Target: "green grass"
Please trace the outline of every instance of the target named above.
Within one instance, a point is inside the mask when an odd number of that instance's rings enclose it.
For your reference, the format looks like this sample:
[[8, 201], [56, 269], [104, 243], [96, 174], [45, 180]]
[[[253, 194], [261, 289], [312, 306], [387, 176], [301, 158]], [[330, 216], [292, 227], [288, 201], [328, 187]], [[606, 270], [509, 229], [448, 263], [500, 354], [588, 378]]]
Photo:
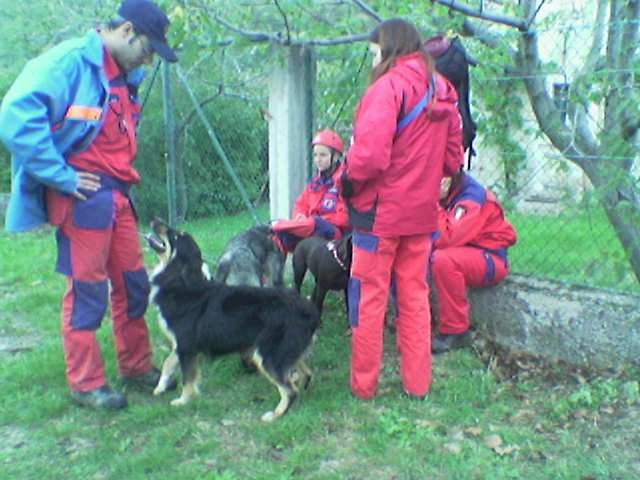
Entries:
[[[112, 413], [77, 408], [69, 400], [59, 333], [59, 306], [64, 281], [53, 270], [55, 244], [51, 231], [13, 236], [0, 234], [0, 456], [0, 478], [165, 479], [344, 479], [582, 479], [639, 478], [640, 439], [637, 377], [595, 378], [579, 383], [564, 372], [541, 372], [516, 380], [500, 380], [471, 349], [435, 357], [432, 391], [424, 403], [402, 397], [394, 335], [386, 333], [385, 360], [378, 397], [365, 403], [351, 397], [348, 387], [350, 344], [344, 333], [345, 319], [339, 294], [327, 296], [324, 323], [309, 361], [316, 378], [284, 418], [272, 425], [261, 424], [260, 415], [275, 405], [278, 393], [263, 378], [243, 373], [236, 356], [203, 363], [202, 395], [187, 407], [175, 408], [168, 404], [174, 394], [152, 397], [129, 391], [129, 409]], [[207, 260], [213, 260], [231, 235], [251, 224], [247, 215], [230, 218], [195, 222], [183, 226], [198, 239]], [[111, 383], [120, 388], [108, 318], [98, 332]], [[168, 345], [156, 326], [157, 314], [152, 307], [147, 314], [157, 364], [168, 353]], [[504, 451], [487, 445], [489, 435], [498, 435]], [[145, 253], [149, 266], [153, 262], [150, 252]], [[11, 350], [11, 344], [25, 347]]]
[[555, 216], [550, 216], [510, 213], [509, 217], [518, 231], [518, 243], [508, 251], [513, 271], [547, 278], [599, 287], [605, 287], [633, 293], [640, 293], [640, 284], [633, 274], [623, 249], [614, 231], [601, 210], [594, 209], [575, 212], [568, 212]]

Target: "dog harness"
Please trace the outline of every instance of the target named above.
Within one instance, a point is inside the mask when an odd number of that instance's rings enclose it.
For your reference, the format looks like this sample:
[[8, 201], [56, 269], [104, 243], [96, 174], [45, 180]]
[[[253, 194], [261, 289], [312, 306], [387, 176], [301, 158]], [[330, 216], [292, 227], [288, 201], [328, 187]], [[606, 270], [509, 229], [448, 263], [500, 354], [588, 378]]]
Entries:
[[327, 243], [327, 247], [330, 252], [331, 250], [331, 252], [333, 256], [336, 261], [344, 271], [347, 271], [347, 267], [344, 263], [339, 257], [337, 250], [336, 242], [335, 241], [331, 241]]

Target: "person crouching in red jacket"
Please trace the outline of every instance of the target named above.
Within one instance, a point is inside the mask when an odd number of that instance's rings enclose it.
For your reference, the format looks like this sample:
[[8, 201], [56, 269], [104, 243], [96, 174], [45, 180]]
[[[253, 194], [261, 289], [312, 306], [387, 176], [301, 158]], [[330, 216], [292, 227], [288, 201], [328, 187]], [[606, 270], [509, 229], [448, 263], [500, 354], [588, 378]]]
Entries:
[[341, 194], [341, 182], [340, 178], [343, 172], [343, 166], [340, 160], [344, 150], [344, 145], [342, 139], [334, 130], [325, 129], [318, 132], [312, 140], [313, 150], [313, 160], [319, 172], [310, 181], [296, 200], [290, 220], [278, 220], [272, 223], [272, 229], [275, 242], [283, 252], [292, 252], [300, 240], [310, 236], [320, 236], [329, 240], [341, 238], [349, 229], [347, 209]]
[[467, 286], [480, 287], [496, 285], [507, 276], [509, 269], [506, 250], [517, 242], [516, 230], [505, 217], [503, 209], [493, 193], [484, 187], [463, 170], [452, 177], [443, 177], [441, 185], [441, 198], [438, 219], [439, 226], [431, 261], [431, 274], [436, 287], [439, 310], [439, 328], [431, 343], [432, 353], [440, 353], [469, 345], [470, 307], [467, 297]]
[[461, 119], [456, 106], [457, 95], [453, 86], [435, 71], [432, 60], [423, 48], [419, 33], [413, 25], [401, 19], [392, 19], [380, 23], [369, 37], [371, 51], [375, 56], [370, 84], [360, 102], [354, 121], [353, 142], [347, 154], [343, 193], [347, 199], [350, 221], [354, 230], [352, 268], [348, 287], [349, 319], [352, 330], [352, 350], [350, 383], [352, 394], [361, 399], [368, 399], [376, 395], [383, 354], [383, 328], [392, 274], [395, 280], [399, 314], [397, 318], [397, 340], [403, 389], [409, 397], [422, 398], [429, 392], [431, 380], [431, 324], [428, 302], [427, 270], [432, 235], [438, 228], [437, 218], [440, 182], [444, 172], [450, 176], [458, 170], [463, 160]]

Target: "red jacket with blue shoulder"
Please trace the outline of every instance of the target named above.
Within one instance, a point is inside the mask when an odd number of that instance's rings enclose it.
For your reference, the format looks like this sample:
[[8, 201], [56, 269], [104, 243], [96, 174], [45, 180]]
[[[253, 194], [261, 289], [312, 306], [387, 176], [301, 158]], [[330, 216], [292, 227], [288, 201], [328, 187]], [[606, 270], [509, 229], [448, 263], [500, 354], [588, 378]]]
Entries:
[[[453, 86], [443, 77], [429, 70], [421, 55], [417, 52], [397, 58], [394, 66], [369, 86], [359, 104], [354, 121], [353, 142], [347, 154], [347, 178], [353, 186], [353, 193], [348, 200], [350, 220], [353, 227], [378, 235], [392, 237], [431, 233], [437, 230], [438, 208], [440, 181], [443, 175], [453, 175], [463, 162], [462, 136], [462, 123], [457, 108], [457, 95]], [[407, 126], [399, 130], [399, 123], [425, 96], [431, 88], [431, 99], [426, 108]]]
[[342, 235], [349, 230], [349, 219], [347, 210], [344, 199], [341, 193], [341, 182], [340, 178], [344, 170], [344, 165], [340, 163], [331, 176], [327, 177], [318, 174], [311, 179], [304, 190], [295, 201], [291, 218], [295, 218], [299, 213], [307, 217], [318, 216], [338, 229]]
[[449, 247], [472, 246], [493, 251], [505, 250], [516, 243], [517, 235], [513, 226], [505, 217], [503, 209], [493, 193], [484, 187], [468, 174], [464, 174], [458, 187], [451, 191], [445, 202], [444, 207], [440, 207], [438, 220], [439, 224], [438, 230], [439, 234], [433, 248], [440, 249]]

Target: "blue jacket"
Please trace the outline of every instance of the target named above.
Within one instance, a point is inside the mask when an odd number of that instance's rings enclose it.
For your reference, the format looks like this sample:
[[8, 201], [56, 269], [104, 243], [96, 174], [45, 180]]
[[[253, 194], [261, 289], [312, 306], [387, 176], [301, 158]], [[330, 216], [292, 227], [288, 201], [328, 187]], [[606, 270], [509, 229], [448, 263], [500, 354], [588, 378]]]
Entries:
[[[103, 42], [97, 31], [90, 31], [83, 37], [63, 42], [27, 64], [6, 95], [0, 107], [0, 138], [12, 155], [11, 164], [12, 171], [11, 194], [5, 221], [6, 230], [15, 232], [29, 230], [46, 222], [45, 188], [49, 186], [66, 193], [74, 193], [77, 187], [77, 173], [66, 161], [70, 156], [87, 148], [101, 129], [104, 117], [101, 113], [107, 105], [109, 85], [103, 67]], [[128, 74], [127, 82], [136, 85], [142, 80], [142, 70], [137, 70]], [[88, 106], [94, 114], [93, 119], [79, 113], [86, 110]]]

